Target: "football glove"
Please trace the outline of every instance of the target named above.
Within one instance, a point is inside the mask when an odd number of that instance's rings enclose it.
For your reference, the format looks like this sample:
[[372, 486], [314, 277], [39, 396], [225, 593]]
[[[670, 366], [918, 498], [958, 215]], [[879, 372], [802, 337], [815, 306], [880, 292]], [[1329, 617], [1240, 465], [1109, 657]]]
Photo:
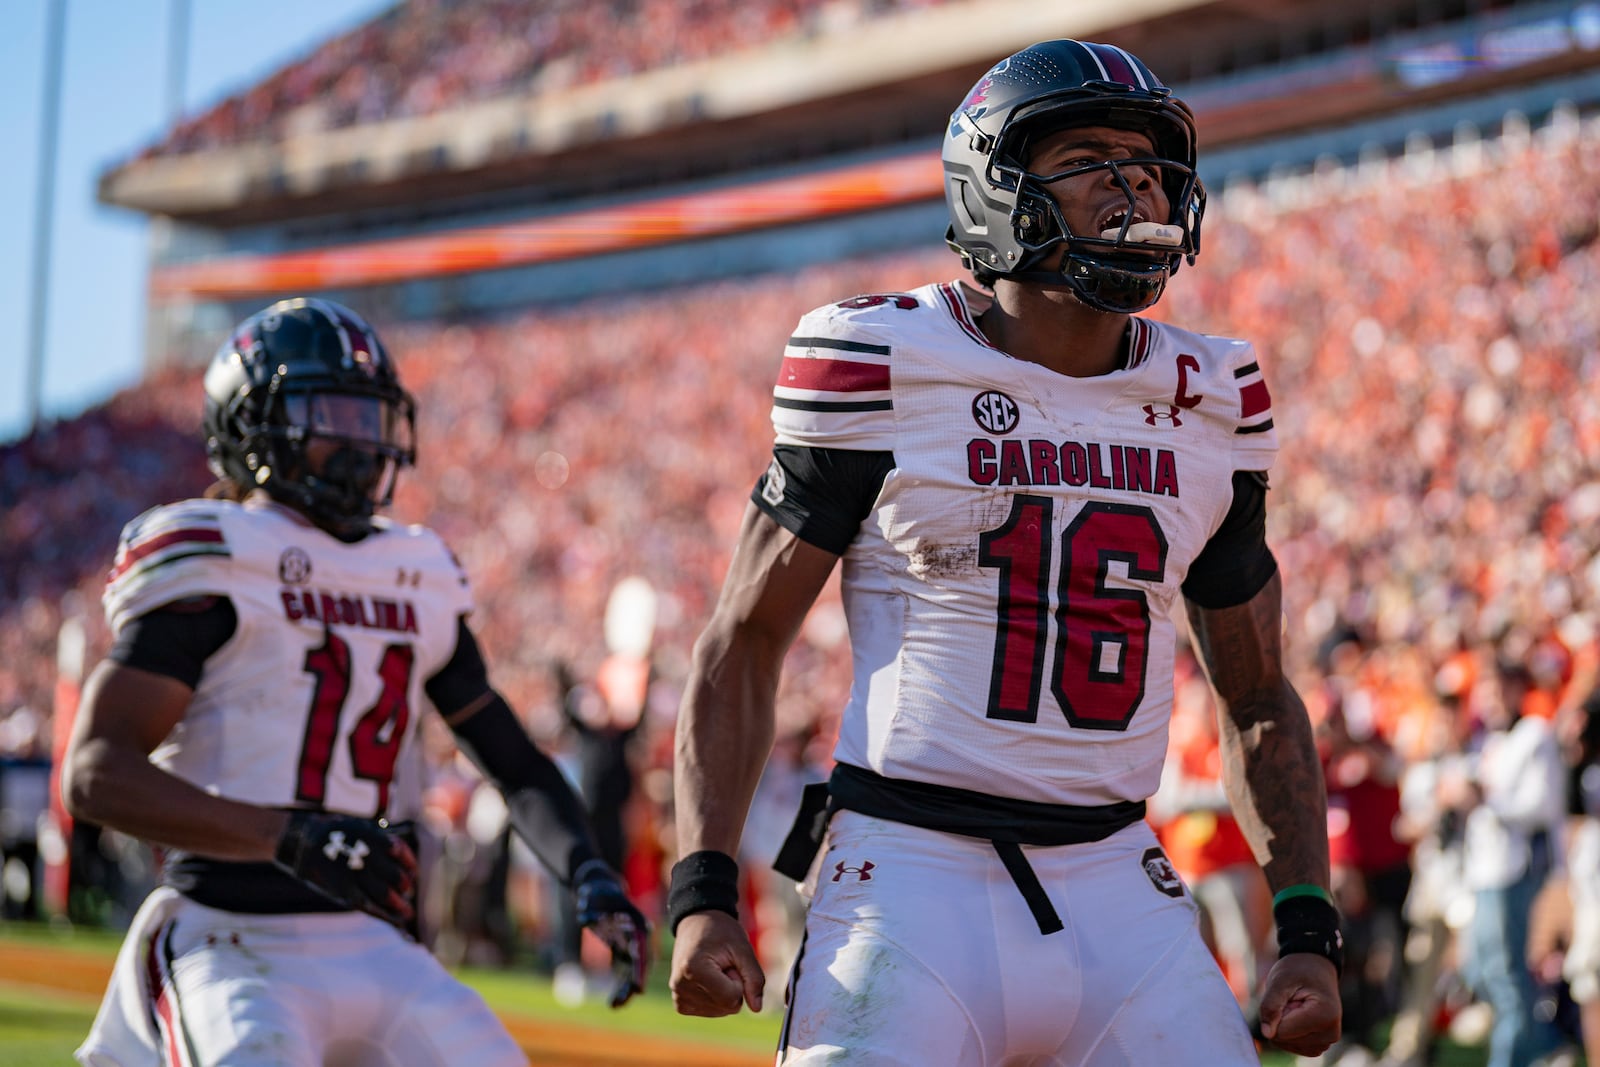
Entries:
[[405, 930], [414, 912], [408, 900], [418, 866], [414, 855], [405, 842], [391, 835], [384, 822], [335, 813], [301, 810], [292, 812], [275, 852], [274, 863], [323, 895], [343, 905], [370, 913]]
[[619, 1007], [634, 995], [643, 991], [647, 969], [649, 925], [640, 911], [628, 898], [615, 873], [601, 861], [591, 861], [579, 869], [574, 886], [577, 922], [583, 927], [591, 929], [608, 947], [612, 954], [612, 970], [615, 983], [609, 1001], [611, 1008]]

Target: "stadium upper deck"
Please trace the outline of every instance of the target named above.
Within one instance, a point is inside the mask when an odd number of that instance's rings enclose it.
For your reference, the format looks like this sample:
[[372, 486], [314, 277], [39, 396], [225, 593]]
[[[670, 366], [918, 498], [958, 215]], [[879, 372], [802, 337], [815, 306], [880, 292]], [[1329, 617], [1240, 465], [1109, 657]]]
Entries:
[[1200, 167], [1207, 182], [1335, 157], [1352, 160], [1372, 142], [1393, 148], [1420, 134], [1443, 140], [1464, 123], [1491, 127], [1509, 110], [1543, 114], [1560, 102], [1600, 102], [1600, 3], [1548, 0], [1077, 0], [1069, 5], [1020, 0], [798, 0], [509, 4], [498, 0], [412, 0], [176, 129], [165, 142], [102, 176], [101, 199], [155, 216], [148, 363], [203, 359], [216, 332], [270, 295], [307, 289], [342, 296], [387, 319], [463, 317], [607, 291], [785, 269], [836, 257], [935, 244], [944, 227], [936, 137], [952, 105], [994, 59], [1039, 38], [1068, 35], [1115, 41], [1141, 54], [1196, 108], [1205, 149]]
[[480, 211], [486, 202], [548, 203], [813, 160], [860, 149], [923, 141], [994, 58], [1048, 36], [1078, 36], [1112, 41], [1136, 51], [1196, 106], [1206, 143], [1215, 146], [1368, 116], [1421, 102], [1591, 67], [1600, 41], [1600, 5], [1547, 0], [1371, 0], [1356, 4], [1308, 0], [1083, 0], [1064, 6], [1025, 0], [620, 0], [515, 4], [499, 0], [411, 0], [175, 128], [164, 141], [103, 175], [100, 197], [109, 203], [222, 227], [426, 203], [431, 215]]

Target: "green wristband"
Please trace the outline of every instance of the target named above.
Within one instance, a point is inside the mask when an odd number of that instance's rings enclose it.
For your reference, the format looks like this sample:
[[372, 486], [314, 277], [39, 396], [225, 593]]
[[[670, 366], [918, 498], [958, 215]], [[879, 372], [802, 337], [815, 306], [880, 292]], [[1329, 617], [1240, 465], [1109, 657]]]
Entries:
[[1315, 897], [1331, 905], [1333, 901], [1329, 892], [1317, 885], [1305, 883], [1291, 886], [1280, 891], [1273, 897], [1272, 904], [1273, 908], [1288, 900], [1303, 897]]

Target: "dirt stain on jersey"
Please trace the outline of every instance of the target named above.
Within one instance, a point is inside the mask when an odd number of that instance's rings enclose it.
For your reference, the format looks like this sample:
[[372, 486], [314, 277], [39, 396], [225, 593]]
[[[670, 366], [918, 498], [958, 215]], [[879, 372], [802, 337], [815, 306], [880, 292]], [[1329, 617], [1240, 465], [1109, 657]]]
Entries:
[[908, 552], [908, 570], [912, 575], [927, 579], [949, 578], [972, 571], [977, 565], [978, 550], [975, 544], [942, 544], [925, 542], [915, 546]]
[[1003, 525], [1008, 519], [1014, 507], [1013, 494], [1001, 491], [987, 491], [971, 500], [967, 508], [970, 522], [974, 530], [991, 530]]

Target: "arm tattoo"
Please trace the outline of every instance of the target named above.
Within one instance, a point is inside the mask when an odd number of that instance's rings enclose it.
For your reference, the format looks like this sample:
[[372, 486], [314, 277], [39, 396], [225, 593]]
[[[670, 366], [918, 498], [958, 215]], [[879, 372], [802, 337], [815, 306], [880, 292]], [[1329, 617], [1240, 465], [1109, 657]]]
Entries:
[[1234, 607], [1209, 611], [1189, 603], [1188, 614], [1193, 644], [1217, 696], [1225, 785], [1237, 820], [1274, 890], [1302, 882], [1327, 887], [1329, 874], [1325, 786], [1311, 728], [1302, 700], [1283, 673], [1281, 637], [1281, 580], [1276, 575], [1250, 602]]

